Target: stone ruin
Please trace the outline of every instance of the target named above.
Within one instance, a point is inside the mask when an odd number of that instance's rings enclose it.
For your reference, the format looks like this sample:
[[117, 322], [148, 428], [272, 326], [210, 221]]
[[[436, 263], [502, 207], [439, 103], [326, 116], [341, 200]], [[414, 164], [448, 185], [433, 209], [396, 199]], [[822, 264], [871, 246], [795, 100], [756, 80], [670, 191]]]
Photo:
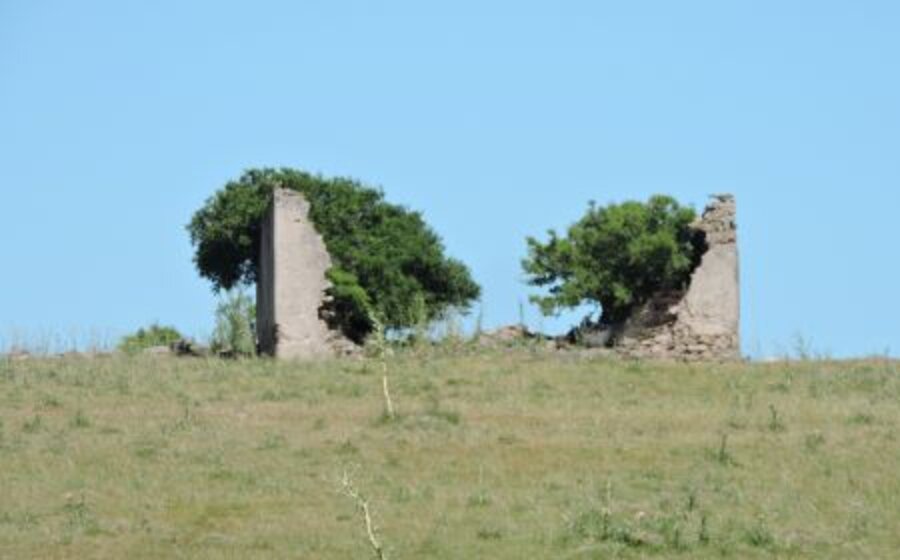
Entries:
[[[610, 332], [598, 333], [605, 343], [613, 342], [613, 351], [626, 357], [699, 360], [731, 360], [740, 358], [739, 331], [739, 270], [734, 197], [730, 195], [715, 195], [701, 217], [691, 226], [703, 234], [707, 248], [686, 289], [667, 291], [657, 294], [635, 312], [630, 319]], [[309, 218], [309, 204], [302, 194], [288, 189], [277, 188], [261, 225], [261, 242], [257, 284], [257, 331], [260, 353], [285, 359], [307, 359], [354, 353], [359, 348], [329, 326], [323, 311], [328, 301], [327, 291], [330, 286], [326, 274], [331, 265], [331, 259], [324, 242]]]
[[260, 258], [258, 271], [256, 305], [257, 337], [261, 354], [288, 359], [308, 359], [325, 357], [352, 352], [355, 346], [338, 332], [330, 329], [323, 315], [323, 308], [328, 300], [327, 291], [330, 286], [326, 274], [331, 265], [331, 259], [324, 242], [309, 218], [309, 203], [300, 192], [276, 187], [269, 207], [261, 224]]
[[700, 264], [693, 273], [687, 290], [662, 292], [638, 309], [622, 327], [616, 338], [615, 351], [628, 357], [699, 360], [734, 360], [740, 358], [739, 322], [740, 318], [739, 273], [735, 198], [731, 195], [714, 195], [702, 216], [691, 226], [703, 233], [707, 247]]

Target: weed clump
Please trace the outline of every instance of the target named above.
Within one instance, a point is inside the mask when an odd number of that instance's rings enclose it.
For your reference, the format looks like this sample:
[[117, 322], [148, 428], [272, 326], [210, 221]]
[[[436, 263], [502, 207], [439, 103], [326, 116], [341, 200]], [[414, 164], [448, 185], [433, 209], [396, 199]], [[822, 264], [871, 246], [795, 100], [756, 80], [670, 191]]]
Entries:
[[122, 352], [128, 354], [135, 354], [152, 347], [161, 346], [168, 346], [183, 338], [180, 332], [172, 326], [161, 325], [154, 323], [145, 328], [140, 328], [135, 332], [122, 338], [118, 345], [118, 349]]

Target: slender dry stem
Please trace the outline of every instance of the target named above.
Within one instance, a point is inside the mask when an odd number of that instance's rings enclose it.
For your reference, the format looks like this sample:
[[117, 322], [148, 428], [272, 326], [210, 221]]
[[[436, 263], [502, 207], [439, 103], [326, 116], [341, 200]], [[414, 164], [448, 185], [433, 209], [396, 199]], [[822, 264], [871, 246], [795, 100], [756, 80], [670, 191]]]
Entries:
[[385, 411], [389, 419], [392, 420], [395, 418], [395, 412], [392, 400], [390, 395], [386, 364], [382, 364], [384, 365], [384, 371], [382, 381], [384, 398], [385, 400]]
[[368, 500], [364, 498], [354, 486], [349, 474], [345, 470], [341, 480], [343, 493], [355, 501], [358, 509], [362, 513], [364, 520], [366, 533], [368, 541], [373, 550], [374, 555], [377, 560], [386, 560], [387, 557], [377, 537], [377, 531], [372, 520], [371, 512], [369, 506]]

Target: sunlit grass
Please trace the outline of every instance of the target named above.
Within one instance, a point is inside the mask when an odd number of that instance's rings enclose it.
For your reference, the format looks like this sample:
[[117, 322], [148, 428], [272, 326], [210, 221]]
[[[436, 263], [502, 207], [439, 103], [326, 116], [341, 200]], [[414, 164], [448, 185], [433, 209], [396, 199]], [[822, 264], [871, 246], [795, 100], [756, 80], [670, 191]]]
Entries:
[[364, 558], [372, 554], [356, 504], [340, 491], [345, 471], [368, 499], [380, 539], [390, 558], [482, 558], [733, 557], [890, 558], [900, 547], [900, 441], [900, 376], [896, 362], [884, 361], [701, 365], [623, 362], [528, 350], [471, 352], [465, 348], [456, 355], [438, 350], [395, 356], [388, 364], [396, 417], [385, 419], [380, 364], [361, 360], [286, 365], [269, 361], [216, 361], [140, 357], [37, 359], [0, 364], [0, 558]]

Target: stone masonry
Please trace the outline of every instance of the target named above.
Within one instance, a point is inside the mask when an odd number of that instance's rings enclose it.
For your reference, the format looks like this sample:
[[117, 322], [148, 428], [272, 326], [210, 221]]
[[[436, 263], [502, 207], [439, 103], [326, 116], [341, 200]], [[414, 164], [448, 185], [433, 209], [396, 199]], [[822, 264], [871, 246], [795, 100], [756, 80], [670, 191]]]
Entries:
[[331, 266], [331, 259], [323, 240], [309, 218], [309, 204], [301, 193], [278, 187], [261, 225], [260, 259], [257, 282], [257, 334], [261, 353], [284, 359], [309, 359], [332, 355], [348, 343], [328, 327], [321, 315], [321, 309], [327, 300], [326, 291], [330, 286], [325, 274]]
[[700, 219], [692, 227], [704, 233], [707, 249], [698, 268], [693, 272], [687, 291], [659, 293], [633, 315], [626, 323], [616, 345], [616, 350], [625, 356], [698, 360], [732, 360], [740, 358], [739, 322], [740, 318], [739, 273], [735, 201], [733, 195], [715, 195]]

